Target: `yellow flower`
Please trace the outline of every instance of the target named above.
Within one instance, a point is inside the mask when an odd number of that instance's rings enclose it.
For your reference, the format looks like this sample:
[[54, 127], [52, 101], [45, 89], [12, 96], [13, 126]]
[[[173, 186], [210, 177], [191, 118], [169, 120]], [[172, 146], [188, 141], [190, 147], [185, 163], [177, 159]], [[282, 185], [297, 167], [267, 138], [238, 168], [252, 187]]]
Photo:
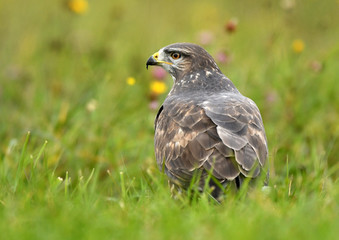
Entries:
[[93, 99], [91, 99], [86, 105], [87, 110], [90, 112], [94, 112], [96, 110], [97, 106], [97, 100]]
[[297, 39], [293, 41], [292, 46], [293, 51], [297, 53], [301, 53], [304, 50], [305, 46], [304, 42], [300, 39]]
[[126, 83], [131, 86], [134, 85], [135, 85], [136, 81], [135, 78], [131, 77], [129, 77], [126, 79]]
[[69, 0], [68, 2], [68, 6], [70, 10], [78, 14], [82, 14], [86, 12], [88, 9], [88, 2], [85, 0]]
[[150, 84], [150, 88], [151, 92], [158, 95], [163, 93], [166, 92], [167, 88], [166, 84], [164, 82], [160, 81], [154, 81]]

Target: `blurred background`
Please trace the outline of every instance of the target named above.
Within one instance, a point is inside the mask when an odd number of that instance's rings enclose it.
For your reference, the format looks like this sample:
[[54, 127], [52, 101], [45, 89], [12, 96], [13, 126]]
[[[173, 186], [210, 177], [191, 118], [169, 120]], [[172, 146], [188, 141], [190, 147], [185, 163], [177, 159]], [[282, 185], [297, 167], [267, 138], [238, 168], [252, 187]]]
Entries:
[[130, 177], [140, 178], [143, 171], [156, 172], [153, 148], [153, 122], [158, 108], [171, 87], [172, 79], [158, 67], [147, 71], [145, 65], [148, 57], [162, 47], [175, 42], [192, 42], [202, 45], [216, 60], [223, 73], [231, 79], [242, 93], [255, 101], [262, 113], [269, 144], [272, 182], [278, 182], [280, 175], [285, 174], [285, 165], [289, 162], [289, 171], [302, 181], [302, 176], [316, 174], [319, 166], [335, 166], [339, 155], [339, 85], [338, 81], [339, 71], [339, 2], [335, 0], [319, 1], [315, 0], [243, 1], [228, 0], [204, 1], [199, 0], [173, 1], [92, 0], [46, 1], [0, 0], [0, 157], [3, 161], [2, 171], [16, 167], [16, 160], [28, 131], [31, 135], [28, 150], [32, 155], [36, 155], [45, 141], [49, 141], [43, 154], [46, 165], [56, 169], [57, 176], [64, 176], [67, 170], [72, 175], [76, 175], [78, 170], [90, 172], [93, 167], [101, 169], [103, 179], [108, 169], [114, 177], [121, 171], [126, 171]]

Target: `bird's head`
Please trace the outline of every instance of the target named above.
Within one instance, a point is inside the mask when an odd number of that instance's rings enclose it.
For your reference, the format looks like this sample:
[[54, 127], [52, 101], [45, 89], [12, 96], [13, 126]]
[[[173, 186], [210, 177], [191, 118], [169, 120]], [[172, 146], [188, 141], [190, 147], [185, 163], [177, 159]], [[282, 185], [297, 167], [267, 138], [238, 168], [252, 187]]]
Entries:
[[205, 71], [212, 72], [220, 72], [218, 67], [211, 55], [207, 53], [208, 52], [198, 45], [190, 43], [175, 43], [162, 48], [158, 52], [154, 53], [148, 60], [146, 64], [146, 69], [150, 65], [157, 65], [163, 67], [166, 71], [170, 73], [174, 80], [178, 79], [182, 79], [185, 75], [193, 73], [200, 73]]

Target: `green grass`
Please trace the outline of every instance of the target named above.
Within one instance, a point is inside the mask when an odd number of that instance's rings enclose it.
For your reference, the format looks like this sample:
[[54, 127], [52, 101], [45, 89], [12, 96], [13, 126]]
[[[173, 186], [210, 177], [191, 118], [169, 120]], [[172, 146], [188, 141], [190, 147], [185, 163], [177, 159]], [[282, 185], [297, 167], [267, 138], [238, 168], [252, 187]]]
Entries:
[[[279, 1], [146, 1], [89, 1], [89, 11], [82, 15], [73, 14], [62, 1], [0, 1], [0, 190], [0, 239], [244, 239], [336, 239], [339, 233], [339, 140], [339, 67], [339, 30], [337, 26], [339, 5], [337, 1], [296, 1], [296, 5], [288, 10], [282, 8]], [[151, 73], [144, 68], [149, 56], [162, 47], [173, 42], [186, 41], [199, 43], [198, 35], [202, 31], [208, 31], [215, 37], [205, 48], [214, 56], [220, 50], [227, 51], [233, 60], [226, 64], [219, 64], [222, 70], [235, 84], [241, 92], [255, 101], [261, 110], [269, 143], [270, 173], [270, 192], [264, 192], [256, 185], [246, 195], [242, 192], [228, 195], [224, 203], [220, 205], [208, 199], [206, 195], [192, 201], [184, 197], [178, 200], [171, 198], [166, 179], [157, 169], [153, 149], [153, 123], [156, 111], [149, 109]], [[304, 51], [298, 54], [290, 48], [294, 39], [302, 39], [306, 45]], [[224, 30], [225, 23], [232, 18], [238, 18], [237, 30], [231, 34]], [[132, 86], [126, 84], [127, 77], [134, 77], [137, 83]], [[320, 63], [321, 69], [312, 68], [313, 62]], [[166, 81], [170, 87], [172, 81], [169, 77]], [[158, 98], [161, 103], [165, 94]]]

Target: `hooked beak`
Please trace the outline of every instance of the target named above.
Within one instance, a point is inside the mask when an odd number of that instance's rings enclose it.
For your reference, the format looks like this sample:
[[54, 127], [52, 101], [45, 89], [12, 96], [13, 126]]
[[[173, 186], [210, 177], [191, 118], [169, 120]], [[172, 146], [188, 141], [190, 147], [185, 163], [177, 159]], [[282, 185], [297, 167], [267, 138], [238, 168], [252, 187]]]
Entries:
[[148, 68], [148, 66], [151, 65], [158, 65], [159, 64], [156, 59], [155, 59], [153, 55], [147, 60], [146, 67], [147, 70]]
[[147, 61], [146, 65], [146, 69], [148, 69], [148, 66], [151, 65], [158, 65], [167, 64], [172, 65], [172, 63], [164, 61], [159, 60], [159, 52], [157, 52], [151, 56]]

